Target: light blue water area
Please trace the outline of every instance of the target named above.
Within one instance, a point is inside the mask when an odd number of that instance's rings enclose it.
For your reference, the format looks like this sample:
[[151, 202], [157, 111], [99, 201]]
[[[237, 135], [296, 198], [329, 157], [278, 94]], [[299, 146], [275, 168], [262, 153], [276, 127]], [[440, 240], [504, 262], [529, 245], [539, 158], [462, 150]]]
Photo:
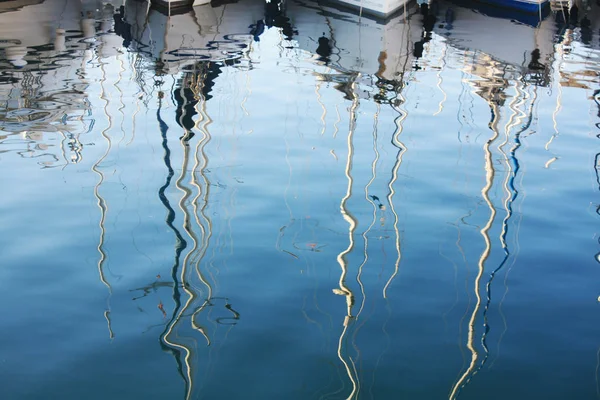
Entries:
[[599, 397], [600, 333], [599, 155], [600, 115], [600, 7], [590, 2], [577, 2], [577, 11], [525, 17], [487, 8], [473, 9], [443, 1], [420, 5], [408, 2], [401, 13], [383, 20], [345, 10], [338, 5], [312, 2], [265, 3], [255, 0], [198, 6], [172, 13], [135, 0], [109, 2], [16, 0], [0, 3], [0, 305], [0, 370], [2, 399], [396, 399], [590, 399]]

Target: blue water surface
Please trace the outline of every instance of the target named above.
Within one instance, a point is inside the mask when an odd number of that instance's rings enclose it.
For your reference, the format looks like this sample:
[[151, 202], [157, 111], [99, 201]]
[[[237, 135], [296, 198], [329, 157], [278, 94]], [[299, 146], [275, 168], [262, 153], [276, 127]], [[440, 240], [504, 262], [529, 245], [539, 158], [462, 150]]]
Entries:
[[141, 1], [11, 1], [0, 3], [0, 305], [1, 399], [591, 399], [600, 397], [600, 216], [600, 5], [588, 1], [575, 4], [578, 8], [525, 19], [442, 1], [425, 4], [409, 3], [386, 21], [333, 4], [291, 0], [282, 3], [251, 0], [166, 11]]

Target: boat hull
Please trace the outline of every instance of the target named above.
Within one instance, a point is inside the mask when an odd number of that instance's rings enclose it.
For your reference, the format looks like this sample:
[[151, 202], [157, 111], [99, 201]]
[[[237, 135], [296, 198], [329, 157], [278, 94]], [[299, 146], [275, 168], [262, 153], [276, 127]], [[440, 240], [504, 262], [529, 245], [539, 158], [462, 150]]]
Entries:
[[539, 2], [532, 2], [513, 0], [477, 0], [478, 2], [498, 7], [510, 9], [525, 13], [532, 14], [537, 14], [545, 12], [549, 7], [549, 1], [547, 0]]

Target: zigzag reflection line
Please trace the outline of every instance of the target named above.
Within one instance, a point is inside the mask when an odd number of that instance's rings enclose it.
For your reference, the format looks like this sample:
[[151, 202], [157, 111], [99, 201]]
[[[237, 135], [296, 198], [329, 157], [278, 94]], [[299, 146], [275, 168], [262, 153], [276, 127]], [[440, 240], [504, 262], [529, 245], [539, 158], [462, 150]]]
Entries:
[[[337, 261], [340, 267], [341, 271], [339, 279], [339, 289], [334, 289], [334, 293], [346, 297], [347, 312], [343, 322], [344, 327], [338, 342], [338, 357], [344, 366], [348, 377], [352, 385], [352, 390], [347, 400], [354, 398], [357, 393], [358, 385], [353, 373], [348, 363], [342, 354], [342, 344], [352, 317], [352, 309], [354, 302], [354, 295], [350, 288], [346, 285], [345, 281], [348, 271], [348, 264], [346, 257], [354, 248], [354, 232], [357, 226], [357, 220], [350, 213], [347, 208], [346, 203], [352, 194], [353, 178], [351, 173], [353, 157], [354, 153], [353, 138], [356, 127], [356, 115], [359, 104], [358, 96], [355, 93], [357, 74], [353, 80], [351, 86], [353, 97], [350, 113], [349, 130], [347, 138], [347, 146], [348, 154], [344, 172], [348, 183], [345, 195], [340, 202], [340, 212], [343, 218], [348, 224], [348, 237], [349, 243], [347, 248], [338, 254]], [[351, 359], [349, 363], [354, 363]]]
[[[394, 201], [395, 192], [394, 185], [398, 178], [398, 173], [399, 169], [402, 164], [404, 155], [407, 150], [406, 146], [401, 142], [399, 138], [403, 131], [403, 124], [408, 115], [406, 110], [403, 111], [395, 107], [392, 108], [399, 114], [395, 119], [396, 130], [392, 138], [392, 143], [398, 150], [395, 163], [392, 169], [392, 177], [388, 183], [388, 191], [387, 200], [390, 206], [390, 210], [394, 216], [395, 249], [396, 249], [397, 257], [394, 267], [394, 271], [384, 286], [382, 293], [384, 299], [387, 299], [387, 290], [399, 272], [399, 267], [402, 257], [399, 227], [398, 229], [399, 218], [395, 208]], [[405, 100], [400, 90], [398, 97], [402, 105], [405, 101]]]
[[100, 82], [100, 97], [104, 102], [103, 111], [108, 121], [108, 125], [101, 132], [102, 137], [106, 140], [107, 144], [106, 151], [92, 166], [92, 171], [99, 176], [99, 180], [94, 187], [94, 195], [97, 201], [97, 205], [100, 210], [101, 217], [99, 222], [100, 234], [97, 249], [100, 255], [97, 265], [98, 272], [100, 280], [107, 288], [109, 293], [107, 299], [107, 309], [103, 314], [106, 320], [110, 339], [115, 338], [110, 319], [110, 298], [112, 295], [112, 288], [110, 284], [107, 280], [104, 271], [104, 267], [107, 257], [106, 251], [104, 249], [105, 236], [106, 232], [105, 227], [106, 216], [108, 211], [108, 206], [106, 201], [100, 193], [100, 188], [105, 179], [104, 174], [99, 170], [99, 166], [107, 157], [112, 147], [112, 142], [107, 133], [112, 128], [113, 122], [112, 117], [108, 111], [109, 100], [106, 96], [104, 85], [106, 79], [105, 63], [100, 62], [100, 67], [102, 74], [102, 78]]
[[485, 163], [484, 165], [485, 173], [485, 184], [481, 191], [482, 196], [490, 211], [490, 214], [486, 224], [480, 231], [485, 246], [478, 263], [478, 271], [475, 279], [473, 291], [476, 298], [476, 303], [470, 318], [468, 325], [467, 347], [471, 353], [471, 361], [468, 367], [455, 384], [449, 396], [450, 400], [456, 399], [459, 391], [469, 380], [476, 367], [479, 358], [479, 354], [475, 346], [475, 324], [477, 315], [481, 306], [482, 301], [480, 291], [481, 281], [484, 271], [485, 263], [491, 252], [491, 241], [489, 235], [489, 231], [493, 224], [496, 214], [496, 210], [489, 197], [489, 192], [493, 184], [495, 172], [492, 160], [491, 144], [498, 138], [499, 134], [497, 126], [499, 119], [498, 106], [494, 103], [490, 101], [490, 106], [492, 110], [492, 120], [489, 125], [493, 133], [491, 138], [487, 140], [483, 147]]
[[372, 175], [371, 178], [365, 187], [365, 198], [373, 207], [372, 222], [362, 234], [364, 244], [363, 253], [364, 253], [363, 260], [358, 269], [357, 280], [361, 289], [362, 297], [361, 305], [357, 313], [356, 318], [358, 319], [363, 310], [366, 300], [366, 295], [363, 283], [361, 279], [363, 267], [368, 262], [368, 239], [367, 235], [375, 224], [377, 216], [376, 211], [377, 211], [377, 207], [374, 202], [370, 199], [368, 194], [370, 186], [376, 180], [376, 167], [380, 156], [377, 147], [377, 138], [378, 134], [377, 129], [380, 107], [378, 103], [377, 110], [374, 116], [373, 137], [373, 149], [375, 156], [371, 167], [372, 171]]

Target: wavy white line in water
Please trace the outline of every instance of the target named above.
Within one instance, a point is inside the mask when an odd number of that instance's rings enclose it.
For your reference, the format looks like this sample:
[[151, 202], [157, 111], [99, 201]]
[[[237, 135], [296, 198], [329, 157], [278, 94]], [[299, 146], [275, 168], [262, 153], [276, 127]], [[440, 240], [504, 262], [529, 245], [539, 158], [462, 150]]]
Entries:
[[491, 144], [498, 138], [499, 134], [497, 127], [499, 119], [499, 110], [496, 104], [489, 102], [491, 108], [493, 113], [493, 118], [490, 124], [490, 128], [493, 132], [492, 137], [486, 141], [483, 147], [485, 163], [485, 185], [480, 192], [490, 211], [490, 215], [486, 224], [480, 231], [480, 233], [484, 241], [485, 247], [480, 257], [478, 265], [478, 272], [475, 279], [473, 291], [476, 297], [476, 304], [471, 315], [468, 326], [467, 347], [471, 353], [471, 361], [468, 367], [458, 380], [453, 387], [449, 396], [450, 400], [456, 399], [458, 392], [468, 380], [475, 369], [479, 356], [475, 346], [475, 321], [481, 305], [480, 285], [484, 270], [484, 265], [491, 252], [491, 242], [489, 236], [489, 231], [495, 219], [496, 211], [489, 197], [489, 192], [493, 183], [495, 172], [492, 160], [492, 154], [490, 150]]
[[552, 164], [560, 158], [557, 157], [553, 157], [547, 161], [544, 166], [545, 169], [548, 169], [551, 165]]
[[[245, 107], [245, 102], [246, 104], [248, 98], [252, 93], [250, 83], [250, 75], [248, 70], [246, 73], [246, 79], [245, 86], [246, 92], [242, 101], [240, 104], [241, 109], [242, 109], [246, 116], [247, 116], [251, 115]], [[199, 94], [197, 95], [201, 96], [203, 95]], [[205, 102], [205, 100], [202, 101]]]
[[[512, 255], [509, 250], [506, 238], [508, 231], [508, 223], [513, 214], [513, 204], [519, 195], [515, 181], [521, 168], [517, 158], [517, 151], [521, 146], [520, 135], [530, 126], [533, 119], [534, 108], [537, 98], [537, 87], [534, 86], [532, 97], [521, 88], [518, 80], [516, 88], [518, 96], [523, 98], [521, 104], [525, 104], [526, 100], [530, 97], [532, 98], [528, 113], [515, 107], [513, 112], [521, 114], [513, 127], [521, 125], [523, 120], [528, 117], [525, 124], [515, 134], [515, 143], [510, 150], [510, 162], [507, 161], [509, 173], [505, 182], [507, 196], [505, 202], [506, 216], [503, 221], [502, 226], [502, 230], [500, 238], [502, 246], [505, 252], [505, 256], [497, 268], [492, 272], [487, 287], [488, 296], [484, 320], [484, 323], [487, 328], [487, 310], [491, 301], [491, 284], [497, 272], [502, 269], [508, 260], [509, 256], [513, 256], [512, 265], [507, 268], [503, 283], [505, 291], [499, 302], [498, 311], [504, 323], [504, 329], [498, 340], [496, 358], [499, 357], [500, 349], [500, 345], [504, 336], [508, 329], [506, 318], [502, 310], [502, 306], [508, 292], [508, 286], [507, 284], [508, 274], [516, 262], [519, 251], [519, 239], [518, 235], [522, 219], [522, 215], [517, 221], [514, 233], [514, 238], [515, 250]], [[523, 174], [521, 174], [521, 181], [518, 186], [522, 188], [523, 186], [522, 178]], [[495, 361], [494, 359], [489, 367], [491, 369]], [[521, 214], [520, 209], [517, 214]]]
[[100, 212], [101, 216], [99, 223], [100, 231], [100, 235], [97, 249], [100, 255], [97, 265], [99, 276], [102, 283], [108, 288], [107, 309], [103, 314], [106, 320], [110, 339], [115, 338], [110, 319], [110, 299], [112, 295], [112, 287], [105, 277], [104, 268], [104, 264], [107, 258], [107, 255], [104, 249], [105, 231], [105, 221], [108, 210], [108, 206], [105, 200], [100, 193], [100, 188], [105, 179], [104, 175], [98, 168], [101, 163], [106, 159], [112, 147], [112, 143], [110, 138], [107, 133], [112, 127], [112, 118], [108, 111], [109, 100], [106, 96], [104, 85], [106, 78], [105, 64], [100, 61], [100, 67], [102, 74], [102, 78], [100, 82], [100, 98], [105, 102], [103, 110], [108, 122], [107, 127], [100, 132], [107, 143], [107, 147], [105, 153], [95, 162], [91, 170], [99, 176], [99, 180], [94, 188], [94, 192]]
[[363, 233], [362, 235], [364, 244], [363, 253], [363, 261], [358, 268], [357, 281], [361, 289], [362, 298], [361, 305], [357, 313], [356, 318], [358, 319], [364, 307], [366, 300], [366, 296], [363, 283], [361, 280], [362, 272], [364, 266], [368, 260], [368, 238], [367, 236], [376, 222], [377, 216], [377, 210], [378, 208], [374, 201], [369, 198], [369, 188], [376, 178], [376, 168], [379, 158], [379, 153], [377, 149], [377, 132], [378, 118], [380, 110], [380, 105], [377, 103], [377, 110], [374, 116], [373, 133], [373, 149], [375, 156], [371, 166], [372, 174], [371, 178], [365, 187], [365, 198], [373, 207], [372, 219], [371, 223]]
[[[323, 102], [321, 100], [322, 96], [321, 96], [320, 92], [322, 81], [318, 80], [315, 86], [315, 92], [317, 100], [322, 109], [322, 113], [320, 117], [321, 125], [322, 125], [321, 136], [326, 132], [327, 125], [326, 122], [327, 111], [325, 106]], [[328, 71], [324, 73], [326, 74], [330, 73], [331, 69], [329, 68], [328, 67]]]
[[[209, 346], [211, 344], [210, 340], [203, 327], [196, 323], [196, 317], [206, 306], [211, 301], [213, 288], [201, 272], [200, 263], [207, 251], [212, 235], [212, 223], [205, 212], [208, 202], [210, 187], [210, 182], [206, 176], [205, 171], [209, 161], [204, 149], [206, 145], [210, 142], [211, 137], [208, 131], [208, 126], [212, 121], [206, 111], [206, 101], [202, 95], [202, 88], [200, 87], [194, 92], [199, 100], [195, 107], [199, 118], [195, 121], [195, 126], [200, 132], [202, 136], [197, 143], [195, 151], [195, 163], [192, 174], [192, 183], [197, 189], [197, 194], [192, 203], [194, 208], [194, 214], [196, 222], [202, 232], [203, 242], [196, 261], [195, 262], [195, 270], [199, 280], [207, 287], [207, 295], [204, 304], [195, 311], [191, 318], [191, 323], [193, 328], [201, 332], [206, 339]], [[203, 181], [203, 185], [201, 186], [195, 173], [199, 173]], [[198, 204], [201, 194], [203, 194], [202, 206], [198, 208]], [[203, 161], [200, 167], [200, 157]]]
[[184, 350], [186, 354], [184, 359], [186, 367], [186, 373], [188, 381], [187, 390], [185, 399], [189, 400], [194, 390], [193, 370], [190, 359], [193, 350], [186, 345], [170, 341], [170, 336], [172, 331], [178, 324], [181, 318], [192, 303], [197, 295], [188, 288], [194, 286], [188, 282], [187, 275], [187, 269], [190, 255], [197, 249], [198, 241], [195, 234], [190, 228], [190, 214], [185, 203], [192, 193], [190, 189], [182, 185], [182, 183], [186, 176], [189, 159], [189, 147], [185, 142], [187, 138], [188, 132], [186, 132], [180, 141], [183, 151], [183, 157], [180, 177], [176, 181], [176, 188], [181, 191], [182, 195], [179, 200], [178, 205], [184, 216], [182, 226], [184, 230], [192, 240], [194, 244], [192, 248], [187, 252], [181, 265], [180, 280], [182, 288], [188, 296], [186, 302], [170, 326], [167, 333], [163, 338], [166, 342], [173, 346]]
[[557, 119], [558, 115], [562, 109], [562, 86], [560, 83], [560, 71], [563, 63], [564, 51], [563, 46], [569, 39], [569, 30], [567, 30], [564, 35], [563, 40], [559, 43], [555, 45], [557, 58], [557, 63], [556, 74], [558, 77], [557, 81], [559, 82], [558, 87], [558, 92], [556, 100], [556, 105], [554, 109], [552, 114], [553, 128], [555, 133], [553, 134], [543, 148], [548, 151], [553, 141], [559, 134]]
[[[186, 399], [190, 399], [194, 391], [194, 368], [189, 359], [193, 350], [184, 344], [170, 342], [169, 336], [171, 332], [183, 316], [185, 312], [193, 303], [198, 296], [196, 292], [189, 290], [189, 288], [199, 289], [190, 281], [188, 282], [187, 270], [191, 259], [195, 266], [195, 271], [199, 279], [208, 289], [207, 298], [204, 302], [192, 315], [190, 319], [191, 327], [202, 334], [209, 346], [211, 341], [204, 327], [196, 323], [196, 317], [209, 304], [212, 297], [212, 288], [200, 271], [199, 264], [207, 250], [212, 232], [212, 225], [204, 213], [208, 200], [208, 191], [209, 183], [203, 173], [208, 163], [208, 159], [204, 153], [204, 148], [210, 137], [205, 126], [210, 123], [210, 119], [206, 113], [206, 109], [198, 110], [198, 102], [194, 106], [200, 117], [194, 122], [197, 128], [199, 122], [206, 121], [200, 130], [203, 136], [196, 144], [194, 159], [195, 163], [191, 176], [190, 183], [197, 188], [197, 194], [192, 201], [194, 219], [202, 233], [202, 239], [199, 241], [192, 228], [190, 213], [187, 201], [192, 194], [192, 190], [184, 186], [183, 182], [186, 176], [189, 160], [189, 148], [188, 141], [190, 132], [186, 132], [180, 142], [183, 152], [182, 172], [175, 186], [183, 193], [178, 204], [184, 215], [183, 228], [194, 243], [193, 247], [186, 255], [182, 264], [181, 277], [182, 287], [188, 295], [188, 299], [173, 322], [164, 338], [166, 342], [179, 348], [183, 348], [186, 353], [185, 360], [188, 383]], [[200, 173], [203, 177], [205, 185], [204, 192], [198, 183], [195, 173], [199, 165], [199, 154], [201, 154], [204, 162]], [[199, 212], [207, 224], [208, 235], [198, 216], [197, 202], [202, 191], [204, 194], [204, 203]], [[205, 100], [200, 95], [200, 102], [205, 108]], [[195, 93], [196, 98], [199, 93]], [[187, 103], [187, 98], [183, 97]], [[197, 246], [200, 241], [201, 245]]]
[[[481, 340], [485, 355], [482, 360], [479, 367], [474, 373], [480, 370], [486, 362], [489, 355], [489, 350], [487, 346], [487, 337], [490, 329], [487, 316], [492, 298], [492, 283], [498, 271], [503, 268], [510, 256], [509, 248], [506, 239], [508, 232], [508, 223], [513, 214], [512, 209], [512, 203], [516, 197], [517, 193], [512, 184], [515, 176], [518, 171], [518, 164], [514, 169], [511, 161], [514, 157], [513, 149], [511, 149], [511, 160], [503, 149], [509, 143], [511, 130], [521, 124], [527, 114], [519, 108], [524, 105], [528, 97], [527, 93], [522, 90], [517, 79], [515, 87], [516, 94], [508, 104], [511, 114], [505, 126], [504, 131], [505, 140], [497, 146], [497, 150], [503, 157], [503, 162], [506, 166], [506, 171], [502, 186], [506, 195], [502, 203], [505, 211], [505, 216], [502, 222], [499, 237], [501, 247], [505, 254], [497, 268], [492, 271], [486, 286], [487, 299], [483, 313], [483, 321], [484, 329]], [[499, 308], [499, 312], [505, 324], [505, 331], [507, 330], [506, 319], [502, 313], [500, 303]], [[498, 342], [498, 353], [500, 348], [500, 342]], [[505, 296], [502, 297], [501, 301], [503, 301]]]
[[[354, 232], [357, 225], [357, 220], [347, 211], [346, 203], [352, 194], [353, 179], [351, 173], [354, 150], [352, 141], [356, 126], [356, 114], [359, 104], [359, 100], [355, 92], [356, 85], [355, 80], [359, 77], [358, 73], [353, 79], [351, 86], [353, 97], [350, 113], [349, 130], [347, 138], [347, 148], [348, 152], [345, 170], [345, 175], [348, 182], [346, 193], [340, 203], [340, 212], [343, 218], [348, 224], [348, 236], [349, 244], [347, 248], [338, 254], [337, 261], [340, 266], [341, 270], [339, 281], [339, 289], [333, 289], [333, 292], [338, 295], [345, 296], [346, 300], [347, 311], [343, 323], [344, 327], [338, 342], [338, 357], [344, 365], [347, 374], [352, 384], [352, 390], [347, 400], [353, 399], [357, 394], [358, 384], [348, 363], [342, 354], [342, 343], [352, 318], [352, 309], [354, 302], [354, 296], [351, 290], [347, 286], [345, 282], [348, 266], [346, 255], [350, 253], [354, 247]], [[354, 363], [350, 357], [350, 363]]]
[[[333, 138], [335, 138], [336, 137], [338, 132], [339, 132], [339, 128], [338, 125], [340, 121], [341, 123], [341, 116], [339, 112], [339, 107], [338, 109], [337, 103], [335, 107], [337, 119], [336, 120], [334, 123], [334, 127]], [[336, 159], [337, 161], [337, 156]]]
[[120, 105], [118, 108], [118, 110], [121, 115], [121, 119], [120, 128], [122, 136], [117, 145], [117, 149], [121, 143], [122, 143], [126, 136], [124, 128], [125, 115], [123, 111], [125, 105], [123, 99], [123, 92], [119, 86], [120, 81], [121, 82], [123, 74], [126, 70], [124, 66], [123, 60], [117, 54], [115, 57], [119, 64], [118, 78], [114, 85], [115, 89], [119, 92], [119, 101]]
[[[204, 234], [204, 225], [197, 220], [197, 222], [203, 231], [203, 235], [206, 237], [205, 252], [207, 250], [212, 233], [212, 222], [205, 213], [205, 210], [208, 205], [208, 200], [210, 192], [210, 187], [211, 183], [205, 172], [209, 162], [208, 156], [205, 152], [205, 148], [212, 139], [208, 128], [212, 121], [206, 110], [206, 101], [202, 94], [202, 89], [195, 90], [200, 102], [196, 103], [196, 108], [199, 117], [196, 122], [196, 126], [203, 136], [198, 142], [195, 155], [196, 161], [194, 168], [194, 177], [199, 173], [202, 178], [204, 191], [203, 204], [200, 210], [201, 214], [208, 231], [208, 235]], [[201, 188], [196, 177], [194, 178], [200, 194]], [[209, 299], [212, 295], [210, 291], [211, 287], [207, 282], [205, 284], [209, 290]], [[202, 159], [202, 167], [198, 170], [200, 164], [199, 155]], [[193, 203], [197, 206], [198, 195]], [[203, 277], [199, 272], [199, 278]], [[198, 215], [196, 211], [196, 217]]]
[[[192, 384], [189, 363], [190, 350], [186, 347], [177, 343], [172, 342], [168, 339], [181, 316], [181, 306], [179, 290], [180, 280], [177, 275], [177, 271], [181, 252], [187, 247], [187, 243], [173, 223], [175, 219], [175, 210], [171, 207], [165, 192], [170, 185], [174, 171], [171, 165], [171, 153], [168, 146], [167, 135], [168, 127], [160, 117], [160, 113], [162, 102], [162, 97], [159, 91], [159, 106], [157, 112], [157, 118], [163, 140], [162, 145], [165, 152], [164, 161], [168, 172], [165, 184], [159, 190], [158, 194], [161, 201], [167, 210], [166, 224], [173, 232], [176, 238], [174, 263], [172, 269], [171, 277], [174, 281], [173, 290], [173, 299], [175, 306], [172, 317], [160, 337], [161, 344], [171, 350], [175, 358], [178, 365], [178, 370], [185, 383], [185, 399], [189, 398]], [[186, 351], [185, 362], [187, 369], [185, 376], [182, 370], [179, 355], [173, 349]], [[183, 309], [187, 308], [191, 299], [189, 297]], [[185, 288], [185, 279], [182, 284]], [[185, 278], [185, 272], [181, 275]]]
[[442, 85], [443, 81], [442, 76], [442, 71], [444, 71], [446, 66], [446, 62], [445, 60], [448, 46], [446, 41], [444, 41], [444, 46], [440, 62], [441, 65], [438, 71], [437, 76], [437, 82], [436, 86], [440, 91], [442, 93], [443, 97], [439, 104], [438, 109], [432, 116], [435, 116], [441, 113], [443, 109], [444, 104], [447, 99], [447, 93], [443, 90]]
[[131, 138], [126, 144], [126, 146], [128, 146], [135, 140], [136, 124], [136, 118], [141, 108], [140, 107], [141, 96], [139, 92], [135, 94], [136, 98], [136, 103], [135, 101], [136, 108], [132, 115], [132, 131]]
[[[369, 188], [376, 178], [376, 168], [379, 158], [379, 153], [377, 149], [377, 135], [378, 119], [380, 111], [380, 105], [377, 103], [377, 110], [374, 115], [373, 128], [373, 149], [375, 156], [371, 166], [372, 174], [371, 178], [365, 187], [365, 199], [373, 206], [372, 220], [370, 224], [363, 233], [362, 236], [364, 244], [363, 253], [363, 262], [359, 265], [356, 279], [359, 285], [361, 291], [362, 299], [360, 307], [355, 317], [357, 322], [364, 308], [366, 301], [366, 294], [364, 284], [361, 279], [363, 268], [368, 260], [368, 234], [377, 221], [377, 213], [378, 207], [375, 203], [369, 196]], [[352, 336], [352, 344], [358, 355], [358, 360], [360, 363], [360, 351], [356, 343], [356, 338], [361, 328], [369, 318], [366, 319], [356, 327]], [[356, 395], [357, 399], [360, 392], [361, 384], [358, 378], [358, 387]], [[356, 368], [355, 363], [353, 363], [355, 376], [359, 377]], [[372, 373], [375, 374], [375, 368]]]
[[[396, 130], [392, 138], [392, 143], [398, 150], [396, 160], [392, 172], [392, 177], [388, 184], [388, 194], [387, 198], [390, 210], [394, 216], [395, 248], [396, 248], [397, 258], [394, 267], [394, 271], [386, 283], [382, 292], [383, 298], [387, 299], [387, 291], [399, 271], [399, 267], [402, 257], [400, 233], [398, 226], [399, 219], [393, 200], [395, 193], [394, 185], [398, 178], [398, 172], [403, 160], [403, 157], [407, 150], [406, 146], [399, 139], [399, 138], [403, 131], [403, 123], [409, 114], [406, 110], [402, 110], [394, 108], [399, 114], [395, 119], [394, 122], [396, 126]], [[398, 96], [402, 104], [404, 104], [405, 100], [401, 92]]]

